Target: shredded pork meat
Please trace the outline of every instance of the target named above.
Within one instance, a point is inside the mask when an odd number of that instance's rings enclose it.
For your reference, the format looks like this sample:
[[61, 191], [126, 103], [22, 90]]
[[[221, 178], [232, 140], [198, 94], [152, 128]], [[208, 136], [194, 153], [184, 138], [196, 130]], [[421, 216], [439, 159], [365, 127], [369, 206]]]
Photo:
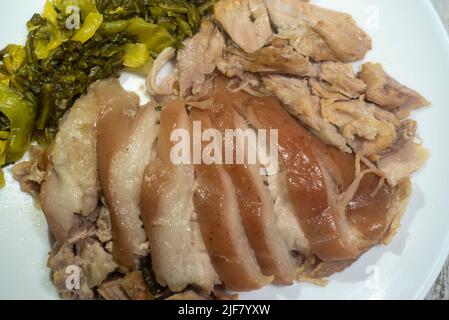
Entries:
[[396, 112], [401, 119], [408, 117], [413, 110], [421, 107], [428, 106], [429, 102], [417, 92], [401, 84], [386, 73], [380, 64], [367, 63], [362, 66], [362, 70], [359, 77], [367, 84], [367, 89], [366, 91], [367, 99], [388, 110]]
[[203, 94], [209, 92], [204, 88], [208, 86], [206, 79], [214, 72], [219, 58], [221, 58], [225, 43], [222, 35], [218, 28], [213, 25], [213, 23], [207, 20], [203, 20], [200, 30], [194, 37], [187, 39], [184, 43], [184, 47], [178, 51], [177, 58], [178, 79], [180, 90], [180, 96]]
[[298, 76], [318, 76], [318, 68], [310, 63], [309, 59], [297, 52], [284, 41], [280, 39], [276, 39], [266, 46], [253, 53], [247, 53], [237, 48], [227, 48], [223, 59], [219, 61], [220, 69], [229, 70], [226, 75], [229, 77], [237, 76], [245, 72], [271, 74], [269, 73], [286, 74]]
[[248, 53], [252, 53], [264, 46], [272, 35], [269, 17], [263, 0], [222, 0], [214, 5], [214, 17], [226, 31], [235, 43], [243, 50]]
[[356, 23], [350, 15], [322, 8], [300, 0], [265, 0], [271, 20], [278, 30], [279, 34], [289, 39], [294, 47], [303, 54], [309, 56], [315, 61], [332, 60], [336, 60], [344, 62], [351, 62], [362, 59], [371, 47], [371, 39], [365, 32], [358, 27]]

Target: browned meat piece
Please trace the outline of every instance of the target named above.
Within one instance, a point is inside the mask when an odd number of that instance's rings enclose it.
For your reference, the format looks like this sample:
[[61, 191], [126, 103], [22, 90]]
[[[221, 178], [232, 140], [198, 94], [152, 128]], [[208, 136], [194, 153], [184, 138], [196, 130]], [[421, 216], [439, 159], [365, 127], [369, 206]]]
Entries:
[[44, 148], [37, 146], [31, 146], [29, 153], [30, 155], [30, 160], [17, 163], [11, 170], [13, 176], [15, 180], [19, 182], [20, 186], [22, 192], [28, 193], [34, 197], [38, 197], [45, 175], [47, 163], [47, 155]]
[[367, 87], [366, 93], [367, 99], [388, 110], [396, 112], [401, 119], [407, 118], [412, 110], [429, 105], [430, 103], [423, 97], [415, 91], [406, 87], [398, 82], [386, 73], [380, 64], [367, 63], [363, 65], [360, 75], [360, 78], [366, 83]]
[[184, 47], [178, 51], [177, 58], [178, 80], [179, 81], [180, 93], [181, 97], [191, 94], [195, 95], [202, 92], [203, 86], [207, 77], [215, 70], [218, 59], [222, 56], [222, 52], [225, 44], [224, 39], [220, 31], [208, 20], [203, 20], [201, 26], [200, 30], [194, 37], [187, 39], [184, 43]]
[[299, 52], [305, 56], [310, 57], [314, 61], [318, 62], [323, 61], [338, 61], [338, 59], [333, 51], [329, 46], [318, 33], [308, 26], [298, 27], [297, 29], [289, 30], [281, 30], [281, 36], [286, 38], [290, 40], [291, 45]]
[[267, 11], [263, 0], [220, 0], [214, 7], [214, 17], [223, 27], [237, 45], [246, 52], [253, 53], [265, 45], [268, 41], [272, 34], [270, 23]]
[[320, 101], [318, 97], [311, 95], [307, 84], [307, 80], [303, 80], [276, 75], [271, 75], [263, 78], [264, 83], [269, 90], [273, 92], [276, 97], [280, 100], [285, 108], [295, 117], [305, 124], [318, 136], [325, 142], [338, 148], [346, 152], [350, 152], [349, 148], [346, 144], [346, 139], [338, 132], [337, 128], [323, 118], [321, 114]]
[[116, 261], [121, 265], [132, 269], [137, 266], [137, 260], [139, 256], [145, 256], [148, 252], [146, 236], [140, 216], [139, 202], [140, 198], [140, 190], [144, 169], [151, 159], [152, 155], [152, 145], [156, 140], [158, 132], [158, 115], [153, 106], [142, 107], [139, 111], [139, 100], [136, 95], [126, 92], [121, 86], [117, 80], [111, 82], [109, 86], [97, 91], [97, 98], [101, 107], [101, 115], [97, 123], [97, 142], [98, 170], [102, 188], [111, 217], [112, 234], [114, 243], [113, 248], [113, 254]]
[[396, 137], [393, 143], [386, 149], [379, 153], [380, 157], [386, 156], [395, 151], [399, 150], [409, 142], [414, 140], [416, 136], [417, 124], [415, 120], [407, 119], [395, 125], [397, 128], [396, 133]]
[[[371, 49], [371, 39], [365, 32], [358, 27], [356, 23], [350, 15], [326, 9], [298, 0], [265, 0], [271, 19], [281, 35], [287, 34], [287, 37], [294, 39], [299, 37], [301, 40], [296, 42], [298, 51], [304, 54], [309, 53], [314, 60], [318, 61], [330, 59], [333, 60], [333, 53], [337, 59], [343, 62], [351, 62], [362, 59], [365, 55], [367, 51]], [[305, 37], [306, 44], [301, 44], [302, 37]], [[322, 40], [318, 39], [317, 34]], [[332, 54], [328, 49], [332, 50]], [[310, 33], [310, 28], [313, 33]]]
[[79, 256], [82, 262], [81, 265], [85, 271], [88, 287], [93, 288], [101, 284], [107, 277], [111, 273], [115, 271], [118, 267], [111, 254], [105, 251], [105, 250], [98, 241], [91, 240], [89, 241], [84, 241], [77, 245], [78, 247]]
[[[242, 220], [249, 241], [255, 252], [258, 261], [264, 274], [270, 276], [275, 276], [274, 283], [279, 284], [291, 284], [296, 276], [296, 265], [279, 231], [276, 227], [276, 218], [272, 199], [259, 172], [259, 166], [254, 164], [245, 164], [237, 163], [237, 150], [245, 150], [245, 141], [235, 138], [236, 145], [232, 151], [234, 164], [228, 164], [224, 166], [232, 181], [236, 194]], [[226, 86], [228, 81], [225, 77], [219, 77], [216, 82], [212, 95], [215, 107], [208, 112], [212, 120], [212, 125], [220, 131], [224, 137], [227, 130], [239, 129], [246, 133], [249, 129], [244, 121], [233, 109]], [[245, 158], [248, 159], [248, 150], [245, 154]], [[221, 147], [225, 150], [226, 144]]]
[[[95, 219], [96, 214], [95, 212], [87, 218], [76, 216], [70, 237], [64, 243], [57, 242], [49, 255], [48, 266], [51, 271], [53, 283], [63, 298], [70, 299], [92, 299], [94, 296], [94, 287], [104, 281], [108, 275], [116, 269], [117, 265], [110, 254], [104, 250], [101, 244], [94, 238], [95, 228], [91, 221]], [[73, 269], [66, 269], [74, 266], [79, 268], [80, 282], [80, 288], [77, 290], [72, 290], [66, 286], [69, 275], [73, 274]]]
[[[222, 165], [207, 165], [203, 163], [195, 166], [198, 186], [194, 195], [194, 202], [203, 239], [216, 271], [228, 289], [239, 291], [245, 291], [257, 289], [272, 282], [273, 277], [264, 276], [258, 263], [254, 252], [250, 245], [241, 221], [239, 205], [234, 186], [230, 177]], [[201, 121], [201, 129], [213, 128], [206, 112], [193, 109], [190, 115], [194, 121]]]
[[165, 104], [161, 112], [159, 137], [157, 145], [157, 158], [150, 162], [146, 169], [142, 188], [140, 205], [142, 210], [142, 217], [150, 242], [152, 261], [153, 268], [158, 282], [176, 292], [182, 291], [187, 285], [195, 285], [210, 293], [215, 285], [220, 282], [213, 267], [201, 236], [192, 200], [194, 189], [194, 166], [189, 164], [173, 164], [170, 154], [175, 143], [170, 140], [173, 128], [190, 130], [190, 121], [183, 102], [179, 100], [171, 100]]
[[67, 278], [66, 269], [70, 266], [80, 266], [81, 261], [79, 257], [75, 255], [72, 243], [64, 243], [58, 250], [54, 250], [50, 254], [48, 261], [48, 266], [51, 270], [51, 275], [52, 281], [61, 296], [65, 299], [76, 299], [85, 300], [94, 298], [94, 292], [87, 284], [87, 278], [85, 272], [82, 268], [79, 269], [80, 273], [80, 284], [79, 289], [75, 291], [68, 289], [66, 284]]
[[124, 277], [109, 281], [105, 282], [98, 288], [98, 292], [103, 299], [107, 300], [153, 300], [154, 298], [150, 291], [149, 291], [140, 271], [135, 271], [128, 274]]
[[325, 120], [337, 126], [349, 145], [350, 145], [358, 152], [367, 156], [374, 155], [391, 146], [396, 138], [396, 122], [393, 117], [393, 121], [383, 119], [378, 115], [382, 116], [376, 106], [360, 100], [353, 100], [349, 101], [343, 101], [326, 103], [322, 102], [322, 114]]
[[320, 81], [320, 80], [315, 78], [311, 78], [308, 80], [310, 89], [312, 94], [322, 99], [334, 102], [335, 101], [344, 101], [351, 100], [351, 99], [344, 95], [340, 93], [335, 91], [335, 89], [331, 84], [324, 81]]
[[413, 142], [413, 141], [409, 141], [400, 148], [388, 154], [379, 161], [379, 169], [383, 171], [387, 178], [389, 185], [397, 185], [405, 179], [409, 178], [412, 174], [423, 167], [429, 158], [429, 152], [420, 145]]
[[89, 215], [97, 206], [99, 195], [99, 184], [97, 171], [96, 140], [96, 124], [98, 117], [100, 106], [96, 98], [96, 92], [110, 86], [114, 82], [110, 80], [104, 80], [94, 85], [89, 89], [88, 94], [80, 98], [70, 110], [60, 126], [57, 136], [49, 152], [50, 160], [40, 194], [41, 205], [51, 231], [58, 240], [63, 241], [67, 239], [74, 220], [73, 214]]
[[349, 98], [357, 98], [366, 91], [366, 87], [365, 83], [361, 80], [356, 78], [352, 65], [348, 64], [344, 64], [339, 62], [332, 62], [324, 62], [321, 66], [321, 80], [325, 81], [330, 84], [334, 92], [340, 93]]
[[244, 71], [255, 73], [269, 73], [286, 74], [298, 76], [318, 76], [318, 69], [309, 62], [309, 60], [297, 52], [284, 41], [278, 39], [269, 45], [258, 50], [253, 53], [248, 53], [236, 48], [229, 48], [225, 50], [224, 58], [219, 61], [218, 66], [219, 70], [229, 77], [239, 76]]

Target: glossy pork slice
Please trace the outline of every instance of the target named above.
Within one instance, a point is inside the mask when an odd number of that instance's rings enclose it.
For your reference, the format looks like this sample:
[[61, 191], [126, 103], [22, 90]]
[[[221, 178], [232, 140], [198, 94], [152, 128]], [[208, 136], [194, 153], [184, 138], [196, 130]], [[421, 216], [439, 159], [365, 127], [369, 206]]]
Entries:
[[[371, 48], [371, 39], [363, 30], [358, 27], [356, 23], [350, 15], [322, 8], [318, 6], [299, 0], [265, 0], [270, 17], [273, 23], [281, 34], [285, 32], [290, 33], [300, 30], [296, 37], [303, 37], [309, 30], [313, 32], [313, 41], [308, 37], [309, 46], [316, 46], [316, 48], [307, 48], [307, 50], [299, 50], [303, 53], [312, 52], [316, 56], [317, 60], [323, 60], [333, 59], [333, 54], [339, 60], [343, 62], [351, 62], [362, 59]], [[319, 41], [315, 39], [318, 34], [322, 41]], [[328, 52], [330, 47], [332, 52]]]
[[246, 52], [252, 53], [261, 48], [267, 43], [272, 34], [268, 13], [263, 0], [221, 0], [214, 5], [214, 17], [239, 47]]
[[167, 286], [173, 291], [180, 291], [189, 285], [195, 285], [209, 293], [220, 281], [213, 267], [209, 256], [202, 239], [193, 204], [194, 180], [194, 167], [190, 164], [176, 164], [171, 161], [170, 155], [175, 143], [170, 140], [173, 130], [178, 129], [190, 130], [190, 121], [183, 102], [178, 99], [167, 102], [161, 111], [160, 132], [157, 147], [157, 158], [151, 161], [145, 171], [145, 176], [142, 184], [141, 201], [142, 218], [150, 241], [152, 264], [157, 280], [162, 285]]
[[[213, 91], [212, 98], [216, 107], [209, 112], [213, 127], [221, 131], [224, 138], [227, 130], [241, 130], [236, 132], [241, 132], [242, 136], [233, 138], [234, 148], [229, 148], [232, 152], [232, 164], [223, 165], [229, 175], [234, 186], [240, 211], [240, 215], [249, 241], [264, 274], [269, 276], [274, 275], [276, 284], [291, 284], [296, 277], [296, 265], [276, 225], [276, 218], [272, 199], [261, 175], [259, 165], [255, 162], [249, 163], [248, 153], [252, 152], [256, 154], [257, 150], [245, 150], [246, 142], [253, 137], [253, 144], [257, 141], [256, 134], [234, 110], [225, 89], [227, 80], [221, 78]], [[237, 151], [244, 155], [244, 163], [238, 163]], [[226, 142], [222, 148], [225, 151]]]
[[[197, 213], [202, 236], [216, 271], [228, 289], [239, 291], [245, 291], [257, 289], [272, 282], [273, 277], [264, 276], [245, 232], [240, 214], [239, 203], [234, 185], [229, 175], [222, 165], [209, 165], [202, 163], [195, 166], [198, 186], [194, 194], [194, 203]], [[197, 110], [192, 110], [191, 116], [194, 121], [200, 121], [203, 130], [212, 127], [207, 113]]]
[[[320, 146], [317, 143], [319, 158], [327, 168], [334, 181], [337, 186], [339, 195], [348, 193], [349, 199], [341, 201], [343, 206], [340, 210], [345, 210], [347, 219], [357, 230], [359, 234], [359, 242], [361, 247], [367, 248], [376, 244], [380, 241], [390, 226], [392, 219], [389, 210], [391, 204], [395, 197], [396, 188], [392, 187], [385, 183], [380, 184], [381, 178], [372, 172], [366, 173], [357, 180], [356, 173], [356, 159], [355, 155], [342, 153], [332, 147]], [[360, 165], [360, 173], [368, 169], [362, 162]]]
[[328, 190], [328, 172], [324, 170], [315, 152], [314, 143], [316, 143], [309, 132], [301, 126], [286, 112], [275, 98], [269, 97], [261, 99], [252, 98], [243, 105], [239, 106], [245, 112], [248, 119], [258, 128], [278, 130], [278, 145], [280, 159], [285, 168], [288, 190], [299, 222], [309, 242], [313, 252], [324, 261], [329, 261], [356, 258], [360, 253], [356, 237], [348, 229], [346, 219], [343, 213], [335, 209], [331, 201], [335, 196], [336, 190]]
[[152, 148], [158, 133], [158, 115], [154, 107], [150, 105], [139, 109], [139, 100], [136, 95], [126, 92], [116, 80], [109, 86], [97, 91], [97, 98], [101, 106], [101, 114], [97, 124], [97, 148], [99, 176], [106, 201], [111, 217], [112, 234], [114, 243], [113, 250], [113, 255], [116, 261], [123, 266], [132, 269], [137, 267], [138, 257], [148, 255], [146, 236], [140, 216], [139, 204], [141, 183], [145, 167], [152, 158]]
[[[348, 265], [364, 251], [384, 240], [398, 225], [409, 196], [409, 188], [405, 182], [396, 187], [383, 183], [381, 172], [373, 166], [351, 154], [345, 153], [323, 143], [308, 132], [282, 109], [276, 99], [270, 97], [256, 98], [241, 92], [233, 93], [232, 99], [234, 107], [256, 127], [268, 129], [278, 129], [279, 143], [279, 152], [285, 172], [287, 189], [301, 227], [304, 232], [307, 242], [300, 242], [301, 238], [285, 237], [300, 247], [303, 254], [307, 256], [307, 245], [323, 262], [348, 261], [342, 265]], [[268, 180], [273, 195], [282, 195], [284, 189], [278, 175]], [[284, 233], [289, 235], [292, 230], [284, 228]], [[288, 210], [288, 206], [277, 206], [278, 210], [283, 208]]]
[[95, 97], [96, 91], [111, 84], [114, 80], [105, 80], [91, 86], [86, 95], [78, 99], [74, 105], [67, 114], [60, 126], [59, 131], [50, 150], [50, 164], [41, 188], [40, 199], [42, 208], [51, 231], [57, 240], [62, 241], [67, 239], [74, 220], [74, 214], [89, 215], [97, 206], [99, 195], [99, 185], [97, 171], [96, 142], [96, 124], [100, 107]]
[[[327, 195], [327, 200], [337, 220], [340, 231], [350, 245], [355, 251], [375, 244], [383, 237], [392, 220], [386, 215], [397, 190], [384, 183], [379, 188], [380, 178], [373, 172], [367, 173], [356, 180], [356, 159], [354, 155], [342, 152], [331, 146], [323, 144], [317, 137], [310, 134], [291, 118], [281, 116], [286, 111], [280, 110], [276, 119], [292, 126], [291, 132], [297, 131], [296, 142], [291, 142], [291, 147], [301, 141], [299, 133], [302, 133], [303, 139], [309, 140], [310, 149], [319, 165], [322, 179]], [[281, 133], [286, 129], [281, 122], [277, 122], [282, 129], [279, 133], [279, 137], [283, 137]], [[269, 108], [259, 107], [260, 113], [264, 111], [268, 114]], [[368, 170], [362, 163], [361, 171]], [[291, 155], [286, 154], [294, 159], [293, 150]], [[282, 151], [282, 138], [279, 143]], [[267, 115], [267, 125], [270, 119]], [[257, 106], [257, 99], [253, 100]], [[271, 116], [275, 119], [275, 112]], [[293, 131], [294, 126], [299, 127]], [[278, 104], [276, 100], [272, 103]], [[288, 166], [287, 173], [288, 179]]]

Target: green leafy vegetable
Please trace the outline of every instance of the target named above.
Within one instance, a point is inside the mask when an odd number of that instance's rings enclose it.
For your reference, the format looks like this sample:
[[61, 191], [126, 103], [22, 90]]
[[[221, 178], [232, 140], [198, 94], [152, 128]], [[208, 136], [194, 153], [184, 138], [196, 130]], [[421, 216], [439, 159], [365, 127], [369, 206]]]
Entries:
[[92, 12], [87, 15], [87, 16], [81, 28], [75, 33], [71, 39], [71, 40], [76, 41], [80, 41], [78, 42], [84, 43], [93, 37], [98, 29], [99, 29], [103, 21], [103, 16], [98, 13]]
[[128, 67], [133, 68], [139, 67], [145, 64], [150, 58], [150, 56], [146, 45], [141, 43], [137, 43], [135, 44], [131, 43], [124, 45], [125, 49], [125, 56], [123, 64]]
[[18, 91], [3, 84], [0, 84], [0, 143], [0, 166], [17, 161], [22, 158], [30, 143], [33, 132], [36, 113], [36, 106], [30, 102]]
[[[185, 38], [193, 35], [199, 29], [201, 17], [209, 13], [216, 0], [47, 0], [41, 14], [35, 14], [27, 23], [28, 33], [26, 45], [9, 45], [0, 51], [0, 166], [19, 160], [27, 150], [33, 138], [41, 144], [48, 144], [56, 135], [60, 118], [87, 89], [95, 81], [111, 77], [118, 77], [121, 70], [125, 68], [141, 73], [147, 72], [154, 58], [164, 49], [171, 46], [179, 48]], [[4, 184], [3, 175], [0, 169], [0, 187]]]

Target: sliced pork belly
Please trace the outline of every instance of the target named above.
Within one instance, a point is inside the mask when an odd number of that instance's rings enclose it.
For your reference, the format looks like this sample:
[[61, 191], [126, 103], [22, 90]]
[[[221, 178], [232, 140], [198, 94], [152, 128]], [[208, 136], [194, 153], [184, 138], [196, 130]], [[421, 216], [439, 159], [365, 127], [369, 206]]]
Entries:
[[181, 291], [188, 285], [196, 285], [209, 293], [220, 281], [213, 267], [209, 256], [202, 239], [193, 204], [194, 180], [194, 167], [190, 164], [174, 164], [170, 158], [170, 153], [176, 142], [170, 141], [170, 137], [174, 129], [183, 129], [190, 133], [190, 120], [185, 109], [184, 103], [180, 99], [167, 102], [161, 111], [160, 132], [157, 147], [157, 158], [150, 162], [145, 171], [145, 177], [142, 184], [141, 201], [142, 217], [150, 242], [153, 269], [159, 283], [167, 286], [174, 291]]
[[327, 171], [323, 170], [314, 150], [314, 141], [310, 133], [302, 127], [286, 112], [275, 98], [270, 97], [261, 99], [253, 98], [240, 107], [244, 109], [249, 120], [259, 128], [268, 129], [278, 129], [280, 162], [285, 166], [288, 190], [299, 222], [309, 242], [313, 252], [323, 260], [328, 261], [355, 258], [360, 254], [358, 239], [351, 228], [347, 226], [346, 220], [343, 214], [332, 207], [331, 199], [335, 196], [329, 193], [335, 190], [329, 190], [326, 181]]
[[200, 30], [194, 37], [187, 39], [184, 43], [184, 47], [178, 51], [177, 58], [178, 79], [180, 90], [180, 95], [185, 96], [190, 94], [195, 95], [202, 93], [204, 94], [204, 86], [207, 85], [206, 81], [207, 77], [215, 70], [218, 59], [222, 56], [225, 43], [223, 36], [216, 26], [211, 21], [203, 19]]
[[124, 90], [116, 79], [109, 86], [101, 88], [96, 94], [101, 107], [101, 114], [97, 124], [97, 142], [98, 170], [102, 188], [111, 217], [112, 234], [114, 243], [113, 250], [114, 259], [122, 265], [131, 269], [137, 267], [138, 257], [147, 255], [148, 251], [146, 240], [146, 236], [140, 216], [139, 204], [141, 183], [144, 171], [152, 156], [152, 146], [158, 135], [158, 115], [153, 105], [139, 109], [139, 98], [134, 94], [129, 93]]
[[265, 45], [268, 41], [272, 34], [268, 13], [263, 0], [220, 0], [214, 7], [214, 17], [222, 26], [236, 44], [246, 52], [251, 53], [256, 51]]
[[[278, 28], [278, 32], [282, 35], [289, 34], [293, 41], [297, 39], [298, 48], [299, 52], [312, 54], [316, 61], [328, 60], [333, 60], [333, 54], [339, 61], [346, 62], [351, 62], [362, 59], [371, 47], [371, 40], [365, 32], [358, 27], [356, 23], [350, 15], [322, 8], [300, 0], [265, 0], [270, 17], [274, 25]], [[307, 45], [301, 47], [301, 37], [306, 37]]]
[[[236, 187], [233, 183], [231, 178], [222, 165], [208, 165], [203, 163], [195, 166], [198, 185], [194, 195], [194, 201], [202, 236], [216, 271], [227, 287], [232, 290], [245, 291], [257, 289], [272, 282], [273, 277], [264, 276], [248, 239], [242, 221], [238, 198], [236, 194]], [[201, 121], [202, 130], [213, 127], [206, 112], [192, 109], [191, 116], [194, 121]], [[247, 208], [243, 215], [251, 213], [251, 208]]]
[[389, 210], [399, 191], [394, 187], [384, 184], [379, 186], [380, 178], [372, 172], [361, 173], [369, 168], [363, 165], [357, 172], [355, 157], [322, 143], [303, 128], [283, 110], [278, 101], [273, 98], [256, 98], [252, 97], [247, 100], [240, 98], [239, 108], [256, 127], [268, 129], [278, 129], [280, 159], [285, 169], [287, 188], [299, 222], [313, 252], [323, 261], [353, 260], [368, 248], [380, 242], [387, 231], [396, 213]]
[[[276, 284], [290, 284], [296, 277], [296, 265], [279, 231], [276, 227], [276, 218], [272, 199], [259, 172], [260, 167], [255, 163], [248, 163], [248, 153], [252, 151], [245, 150], [245, 139], [233, 138], [234, 143], [232, 164], [224, 165], [226, 171], [229, 175], [234, 186], [240, 211], [240, 215], [249, 241], [255, 252], [258, 261], [264, 274], [269, 276], [274, 275]], [[233, 130], [237, 129], [254, 133], [253, 138], [256, 139], [256, 133], [248, 128], [245, 122], [234, 110], [225, 89], [228, 80], [222, 77], [216, 83], [212, 96], [215, 107], [209, 112], [213, 127], [218, 129], [225, 136], [227, 130]], [[241, 151], [245, 158], [245, 163], [237, 163], [237, 150]], [[227, 144], [223, 144], [224, 151]]]
[[429, 102], [417, 92], [401, 84], [386, 73], [380, 64], [367, 63], [362, 66], [362, 70], [359, 77], [366, 83], [367, 87], [366, 93], [367, 99], [388, 110], [396, 112], [401, 119], [407, 118], [412, 110], [429, 105]]
[[104, 80], [92, 86], [86, 95], [80, 98], [69, 111], [61, 124], [53, 145], [50, 150], [50, 164], [43, 182], [40, 195], [41, 205], [51, 231], [57, 240], [63, 241], [67, 239], [74, 220], [74, 214], [88, 215], [96, 208], [99, 197], [99, 185], [97, 171], [96, 142], [96, 131], [95, 126], [98, 116], [100, 107], [95, 97], [97, 90], [108, 87], [112, 84], [113, 80]]

